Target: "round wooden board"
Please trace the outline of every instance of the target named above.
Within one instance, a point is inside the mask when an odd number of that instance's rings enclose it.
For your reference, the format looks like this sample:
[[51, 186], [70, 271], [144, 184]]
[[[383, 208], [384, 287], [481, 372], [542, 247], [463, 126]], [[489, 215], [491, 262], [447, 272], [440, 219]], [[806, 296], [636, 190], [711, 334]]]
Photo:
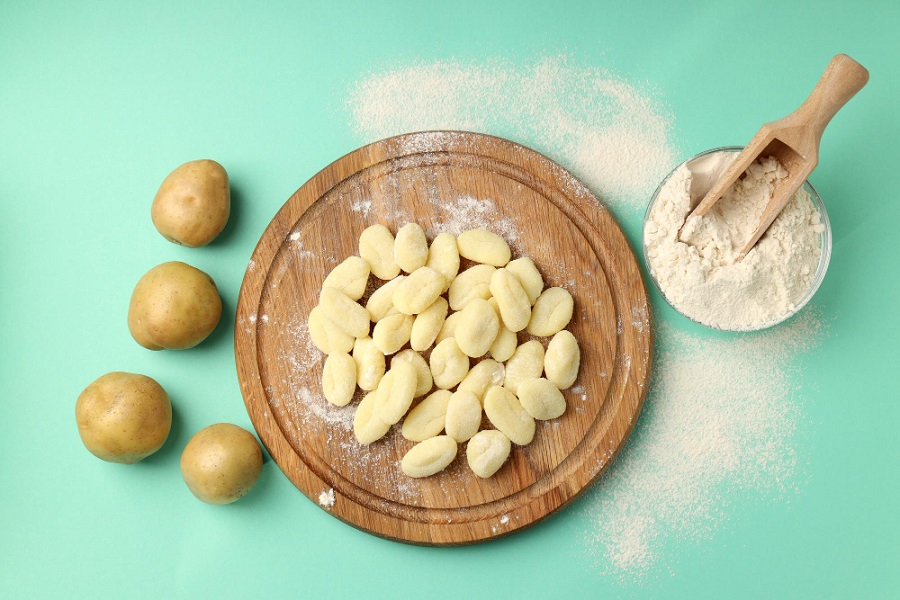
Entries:
[[[531, 525], [569, 503], [604, 472], [627, 438], [641, 409], [651, 365], [652, 337], [646, 290], [634, 255], [613, 217], [587, 189], [569, 173], [537, 152], [499, 138], [466, 132], [422, 132], [381, 140], [346, 155], [319, 172], [289, 199], [268, 226], [252, 256], [241, 289], [236, 316], [235, 349], [238, 375], [249, 416], [274, 460], [305, 495], [342, 520], [365, 531], [394, 540], [429, 545], [466, 544], [503, 536]], [[344, 258], [356, 253], [359, 234], [371, 224], [383, 223], [393, 231], [407, 222], [418, 222], [432, 236], [481, 226], [496, 231], [510, 241], [514, 254], [532, 257], [549, 285], [566, 287], [575, 298], [575, 313], [569, 328], [581, 344], [582, 360], [578, 381], [565, 393], [568, 411], [558, 419], [539, 423], [533, 443], [515, 448], [509, 460], [493, 478], [481, 480], [467, 468], [464, 447], [448, 470], [426, 479], [411, 479], [400, 471], [399, 460], [412, 445], [394, 427], [385, 438], [369, 446], [359, 446], [352, 433], [352, 417], [360, 392], [348, 408], [334, 408], [322, 398], [320, 381], [323, 358], [310, 341], [305, 323], [327, 273]]]

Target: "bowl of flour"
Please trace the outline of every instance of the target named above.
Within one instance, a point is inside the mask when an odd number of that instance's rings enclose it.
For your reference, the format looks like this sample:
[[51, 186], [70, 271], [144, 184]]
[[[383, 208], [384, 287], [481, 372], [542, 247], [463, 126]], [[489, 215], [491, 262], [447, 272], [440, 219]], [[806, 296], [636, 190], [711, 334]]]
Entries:
[[666, 301], [681, 314], [702, 325], [724, 331], [756, 331], [781, 323], [797, 313], [813, 296], [824, 278], [831, 254], [831, 230], [824, 204], [809, 180], [794, 195], [755, 247], [741, 259], [739, 251], [750, 236], [777, 183], [787, 177], [785, 169], [773, 157], [763, 157], [752, 165], [704, 217], [693, 219], [683, 228], [687, 216], [741, 151], [741, 147], [724, 147], [710, 150], [692, 157], [674, 169], [662, 182], [652, 197], [644, 218], [643, 245], [644, 257], [652, 280]]

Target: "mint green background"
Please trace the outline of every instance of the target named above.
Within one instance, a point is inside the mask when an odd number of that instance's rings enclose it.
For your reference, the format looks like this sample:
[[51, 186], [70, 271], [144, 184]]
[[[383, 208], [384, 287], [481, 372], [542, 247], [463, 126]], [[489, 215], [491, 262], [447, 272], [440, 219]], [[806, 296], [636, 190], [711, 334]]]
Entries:
[[[7, 598], [309, 597], [473, 595], [477, 597], [896, 597], [900, 583], [898, 452], [900, 245], [898, 119], [900, 2], [658, 2], [636, 9], [626, 3], [480, 2], [226, 3], [184, 6], [179, 2], [0, 3], [0, 385], [0, 596]], [[814, 303], [831, 322], [824, 345], [799, 358], [797, 379], [808, 422], [800, 451], [803, 469], [799, 491], [789, 504], [733, 498], [730, 519], [705, 543], [670, 541], [664, 551], [670, 561], [639, 587], [602, 576], [585, 560], [583, 502], [530, 530], [497, 542], [463, 549], [428, 549], [387, 542], [343, 525], [303, 497], [270, 461], [256, 489], [236, 505], [212, 508], [194, 500], [179, 477], [178, 455], [193, 432], [213, 422], [230, 421], [250, 428], [235, 378], [231, 322], [243, 270], [258, 237], [283, 201], [320, 168], [364, 142], [349, 131], [345, 87], [370, 70], [435, 58], [528, 60], [562, 52], [654, 87], [675, 115], [680, 158], [712, 146], [743, 143], [763, 121], [785, 114], [803, 100], [831, 55], [846, 51], [871, 69], [872, 81], [836, 118], [824, 138], [821, 164], [812, 179], [827, 204], [836, 238], [830, 271]], [[175, 417], [171, 438], [161, 452], [135, 466], [110, 465], [90, 457], [79, 441], [73, 415], [75, 397], [91, 380], [110, 370], [142, 371], [158, 379], [174, 399]], [[226, 303], [223, 323], [208, 341], [190, 352], [148, 353], [130, 339], [124, 320], [131, 288], [142, 273], [160, 261], [187, 260], [215, 277]], [[226, 166], [232, 179], [235, 214], [224, 235], [208, 248], [190, 250], [164, 242], [149, 221], [149, 203], [163, 176], [182, 161], [212, 157]], [[661, 317], [678, 328], [696, 330], [653, 296]], [[619, 214], [632, 243], [639, 242], [639, 217]]]

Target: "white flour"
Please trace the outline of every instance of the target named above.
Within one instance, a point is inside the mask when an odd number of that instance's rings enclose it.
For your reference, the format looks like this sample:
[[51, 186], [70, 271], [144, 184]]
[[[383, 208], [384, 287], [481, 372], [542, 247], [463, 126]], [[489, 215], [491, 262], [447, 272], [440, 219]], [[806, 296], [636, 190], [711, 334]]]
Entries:
[[353, 127], [367, 142], [407, 132], [449, 129], [486, 132], [530, 145], [567, 167], [603, 199], [633, 207], [642, 205], [674, 163], [669, 138], [672, 120], [658, 101], [635, 85], [599, 68], [579, 65], [568, 56], [544, 57], [523, 68], [500, 61], [487, 64], [468, 64], [452, 61], [419, 64], [373, 74], [354, 85], [347, 102]]
[[[776, 499], [787, 496], [798, 484], [798, 433], [802, 428], [801, 372], [794, 365], [799, 355], [822, 338], [822, 324], [817, 314], [808, 308], [789, 323], [760, 333], [722, 338], [688, 334], [657, 323], [654, 373], [642, 415], [632, 436], [611, 469], [577, 505], [585, 513], [583, 537], [576, 542], [593, 568], [631, 582], [673, 572], [672, 555], [682, 540], [696, 548], [699, 541], [708, 540], [727, 519], [730, 504], [746, 503], [748, 495]], [[388, 69], [368, 75], [354, 86], [347, 101], [352, 127], [364, 142], [423, 129], [470, 129], [515, 139], [549, 155], [584, 181], [622, 220], [638, 224], [651, 193], [674, 164], [671, 136], [673, 120], [661, 103], [641, 88], [594, 66], [584, 66], [567, 57], [550, 57], [521, 68], [502, 62], [482, 63], [438, 62]], [[610, 453], [602, 453], [597, 462], [608, 460]], [[636, 315], [619, 315], [631, 322]]]
[[[692, 164], [679, 167], [662, 188], [645, 227], [644, 236], [650, 267], [667, 299], [681, 312], [699, 322], [723, 329], [741, 331], [751, 330], [776, 321], [793, 311], [796, 304], [810, 288], [821, 254], [822, 222], [807, 193], [801, 187], [755, 247], [740, 261], [739, 252], [750, 238], [776, 183], [787, 177], [787, 173], [773, 157], [751, 165], [744, 177], [725, 193], [705, 217], [684, 220], [708, 188], [698, 190], [716, 179], [710, 172], [720, 174], [738, 154], [733, 152], [706, 155]], [[679, 228], [684, 227], [679, 240]]]

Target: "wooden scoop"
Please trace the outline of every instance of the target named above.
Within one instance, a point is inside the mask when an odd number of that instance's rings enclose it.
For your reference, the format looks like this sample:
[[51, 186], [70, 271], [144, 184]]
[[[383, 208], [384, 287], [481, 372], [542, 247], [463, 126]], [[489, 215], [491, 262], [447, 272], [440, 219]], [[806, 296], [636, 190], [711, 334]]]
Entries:
[[825, 128], [837, 111], [847, 103], [868, 81], [869, 72], [846, 54], [839, 54], [831, 60], [811, 94], [797, 110], [782, 119], [764, 124], [730, 166], [691, 213], [687, 219], [704, 216], [755, 160], [761, 157], [774, 156], [788, 172], [788, 176], [777, 184], [770, 201], [762, 213], [758, 227], [739, 253], [741, 257], [751, 250], [817, 165], [821, 137]]

